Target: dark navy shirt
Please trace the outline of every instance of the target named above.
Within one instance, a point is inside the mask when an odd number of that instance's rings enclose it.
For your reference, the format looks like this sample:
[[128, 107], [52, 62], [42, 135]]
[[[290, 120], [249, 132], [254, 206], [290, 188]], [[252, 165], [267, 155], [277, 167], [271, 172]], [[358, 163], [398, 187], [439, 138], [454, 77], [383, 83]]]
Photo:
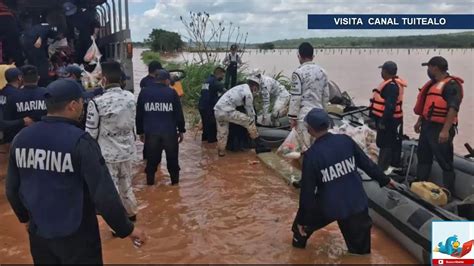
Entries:
[[54, 30], [52, 26], [48, 24], [38, 24], [25, 31], [24, 35], [24, 39], [26, 47], [29, 47], [33, 46], [36, 41], [40, 36], [42, 40], [42, 44], [41, 48], [45, 48], [47, 46], [48, 42], [48, 38], [53, 39], [57, 37], [58, 31]]
[[[40, 121], [42, 117], [47, 114], [46, 105], [44, 96], [46, 92], [45, 88], [32, 85], [25, 86], [16, 93], [10, 95], [5, 106], [4, 113], [4, 120], [15, 120], [22, 119], [26, 117], [30, 117], [33, 121]], [[22, 128], [17, 128], [13, 130], [8, 130], [5, 135], [5, 140], [10, 142], [13, 138]]]
[[368, 200], [362, 184], [361, 176], [358, 172], [358, 167], [362, 170], [379, 182], [382, 187], [388, 184], [390, 180], [374, 162], [370, 160], [357, 144], [352, 139], [346, 135], [339, 135], [328, 133], [315, 141], [315, 143], [305, 152], [303, 164], [300, 197], [300, 203], [297, 220], [299, 224], [308, 225], [312, 219], [312, 211], [317, 203], [321, 209], [325, 219], [329, 221], [345, 219], [368, 208]]
[[[30, 233], [37, 234], [46, 238], [54, 238], [61, 235], [71, 235], [79, 227], [92, 229], [97, 226], [96, 209], [112, 229], [121, 237], [126, 237], [132, 232], [134, 227], [128, 218], [101, 153], [99, 145], [90, 135], [79, 129], [74, 121], [58, 117], [44, 117], [42, 122], [36, 123], [21, 132], [13, 142], [11, 151], [6, 184], [6, 196], [21, 223], [30, 222]], [[57, 206], [64, 209], [64, 212], [54, 208], [47, 208], [47, 206]], [[66, 152], [71, 155], [59, 154], [58, 151]], [[63, 160], [58, 165], [57, 160]], [[29, 160], [32, 155], [33, 161]]]
[[24, 126], [24, 122], [23, 119], [7, 120], [5, 119], [4, 114], [4, 110], [9, 98], [11, 101], [11, 99], [14, 95], [19, 93], [19, 89], [18, 89], [14, 87], [9, 84], [7, 84], [0, 92], [0, 143], [5, 142], [6, 140], [5, 136], [4, 131], [8, 130], [13, 131], [18, 131]]
[[219, 93], [222, 93], [224, 90], [224, 86], [214, 75], [210, 75], [203, 85], [202, 87], [201, 94], [198, 105], [200, 110], [213, 110], [214, 107], [218, 100]]
[[399, 96], [399, 92], [400, 90], [396, 82], [392, 81], [385, 86], [382, 91], [381, 96], [385, 101], [385, 108], [384, 113], [382, 118], [386, 121], [388, 122], [392, 122], [394, 114], [396, 110], [397, 101]]
[[137, 109], [136, 120], [137, 134], [151, 134], [155, 135], [166, 134], [177, 134], [177, 132], [184, 133], [185, 131], [185, 122], [180, 99], [175, 90], [163, 84], [156, 83], [151, 86], [148, 86], [141, 90], [137, 102]]
[[149, 75], [147, 75], [147, 76], [143, 78], [140, 82], [140, 88], [142, 89], [149, 86], [154, 85], [152, 84], [156, 83], [156, 79], [153, 77]]

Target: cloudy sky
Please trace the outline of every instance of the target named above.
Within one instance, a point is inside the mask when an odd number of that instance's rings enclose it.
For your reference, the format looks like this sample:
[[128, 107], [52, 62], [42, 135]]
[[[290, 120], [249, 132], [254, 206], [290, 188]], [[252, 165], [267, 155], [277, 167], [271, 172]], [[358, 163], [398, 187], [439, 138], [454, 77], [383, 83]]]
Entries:
[[248, 0], [242, 1], [230, 0], [130, 0], [130, 23], [133, 41], [141, 41], [148, 36], [153, 28], [159, 28], [180, 33], [186, 41], [186, 32], [179, 18], [181, 16], [186, 17], [190, 11], [197, 12], [203, 11], [208, 12], [213, 20], [231, 22], [240, 25], [242, 31], [249, 33], [249, 43], [255, 43], [283, 39], [288, 39], [308, 37], [347, 36], [383, 36], [442, 33], [454, 31], [408, 30], [402, 31], [390, 30], [307, 30], [307, 14], [457, 14], [474, 14], [474, 0]]

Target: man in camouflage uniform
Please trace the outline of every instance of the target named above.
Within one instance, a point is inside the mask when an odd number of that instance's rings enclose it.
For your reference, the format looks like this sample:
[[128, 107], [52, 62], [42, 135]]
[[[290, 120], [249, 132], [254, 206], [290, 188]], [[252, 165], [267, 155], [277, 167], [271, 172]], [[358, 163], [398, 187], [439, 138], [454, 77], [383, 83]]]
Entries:
[[314, 56], [314, 49], [312, 45], [306, 42], [299, 45], [298, 58], [301, 65], [293, 72], [292, 79], [292, 86], [290, 92], [290, 99], [288, 116], [290, 120], [291, 127], [296, 129], [298, 135], [298, 139], [302, 142], [303, 152], [307, 150], [311, 145], [311, 138], [304, 124], [304, 119], [309, 112], [314, 108], [326, 109], [329, 102], [329, 89], [327, 76], [324, 70], [319, 66], [313, 62]]
[[[280, 82], [269, 76], [258, 74], [257, 73], [257, 77], [260, 77], [260, 81], [261, 95], [263, 104], [262, 113], [262, 125], [270, 126], [274, 124], [277, 119], [287, 114], [288, 112], [288, 106], [290, 98], [290, 94], [288, 91]], [[270, 114], [271, 100], [275, 100], [272, 108], [272, 112]]]
[[107, 62], [102, 65], [102, 71], [104, 76], [105, 90], [103, 94], [95, 98], [89, 102], [86, 126], [86, 130], [91, 136], [97, 140], [101, 148], [102, 154], [121, 198], [125, 208], [131, 221], [135, 221], [137, 212], [137, 202], [134, 194], [132, 185], [133, 173], [132, 169], [133, 161], [136, 151], [134, 129], [135, 125], [136, 103], [134, 95], [130, 92], [122, 89], [120, 86], [122, 72], [119, 62]]
[[[229, 123], [232, 123], [240, 125], [246, 128], [249, 132], [250, 138], [255, 139], [259, 136], [257, 130], [255, 123], [255, 112], [253, 103], [254, 95], [259, 91], [259, 78], [253, 76], [248, 79], [247, 84], [239, 85], [228, 90], [218, 101], [214, 108], [217, 125], [218, 151], [219, 156], [225, 156], [225, 152], [229, 131]], [[235, 110], [240, 106], [245, 106], [246, 114]]]

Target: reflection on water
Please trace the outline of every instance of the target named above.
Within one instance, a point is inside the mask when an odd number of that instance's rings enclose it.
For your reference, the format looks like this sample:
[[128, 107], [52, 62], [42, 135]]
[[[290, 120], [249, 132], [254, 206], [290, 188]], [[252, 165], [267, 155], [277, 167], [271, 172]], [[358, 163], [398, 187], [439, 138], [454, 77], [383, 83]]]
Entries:
[[[441, 55], [449, 61], [449, 73], [461, 77], [465, 80], [464, 87], [465, 94], [460, 113], [459, 135], [455, 139], [455, 151], [465, 155], [464, 143], [469, 142], [474, 143], [472, 136], [474, 132], [474, 120], [469, 117], [474, 107], [474, 49], [316, 49], [315, 61], [325, 69], [330, 79], [336, 82], [342, 90], [348, 91], [358, 105], [368, 105], [372, 91], [381, 81], [380, 71], [377, 67], [390, 59], [398, 64], [398, 74], [408, 82], [408, 87], [405, 91], [404, 105], [405, 117], [405, 133], [412, 137], [416, 137], [413, 126], [417, 118], [413, 113], [413, 109], [418, 91], [428, 80], [425, 67], [421, 67], [421, 63], [426, 62], [433, 56]], [[292, 71], [298, 67], [297, 50], [285, 50], [265, 51], [249, 50], [242, 57], [247, 69], [251, 70], [257, 68], [269, 74], [275, 74], [281, 72], [288, 77], [291, 76]], [[188, 53], [179, 56], [176, 60], [193, 60], [194, 56]], [[223, 59], [223, 53], [219, 57]]]

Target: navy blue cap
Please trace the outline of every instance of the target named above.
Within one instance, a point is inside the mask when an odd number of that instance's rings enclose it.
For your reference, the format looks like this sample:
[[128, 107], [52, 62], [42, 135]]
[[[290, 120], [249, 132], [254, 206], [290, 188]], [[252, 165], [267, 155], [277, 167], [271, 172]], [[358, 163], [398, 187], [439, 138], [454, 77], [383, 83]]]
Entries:
[[381, 66], [378, 67], [380, 68], [387, 71], [389, 73], [394, 75], [398, 72], [397, 71], [398, 68], [396, 63], [392, 61], [387, 61]]
[[46, 89], [45, 98], [54, 102], [65, 102], [75, 100], [79, 98], [83, 98], [87, 96], [83, 89], [76, 81], [65, 79], [59, 79], [49, 84]]
[[422, 66], [435, 66], [439, 68], [439, 69], [443, 71], [447, 71], [448, 69], [448, 63], [446, 59], [444, 57], [440, 56], [434, 56], [436, 57], [432, 57], [428, 62], [424, 63], [422, 63]]
[[156, 79], [159, 81], [167, 80], [171, 80], [170, 73], [167, 71], [163, 69], [162, 69], [158, 71]]
[[83, 70], [79, 67], [75, 65], [70, 65], [65, 68], [65, 72], [69, 74], [73, 74], [77, 76], [78, 77], [82, 77]]
[[305, 122], [312, 128], [316, 130], [325, 127], [325, 128], [329, 127], [331, 120], [328, 114], [325, 110], [318, 108], [314, 108], [307, 114], [305, 118]]
[[12, 82], [18, 79], [18, 77], [23, 75], [22, 71], [18, 68], [10, 68], [5, 71], [5, 80], [8, 82]]

